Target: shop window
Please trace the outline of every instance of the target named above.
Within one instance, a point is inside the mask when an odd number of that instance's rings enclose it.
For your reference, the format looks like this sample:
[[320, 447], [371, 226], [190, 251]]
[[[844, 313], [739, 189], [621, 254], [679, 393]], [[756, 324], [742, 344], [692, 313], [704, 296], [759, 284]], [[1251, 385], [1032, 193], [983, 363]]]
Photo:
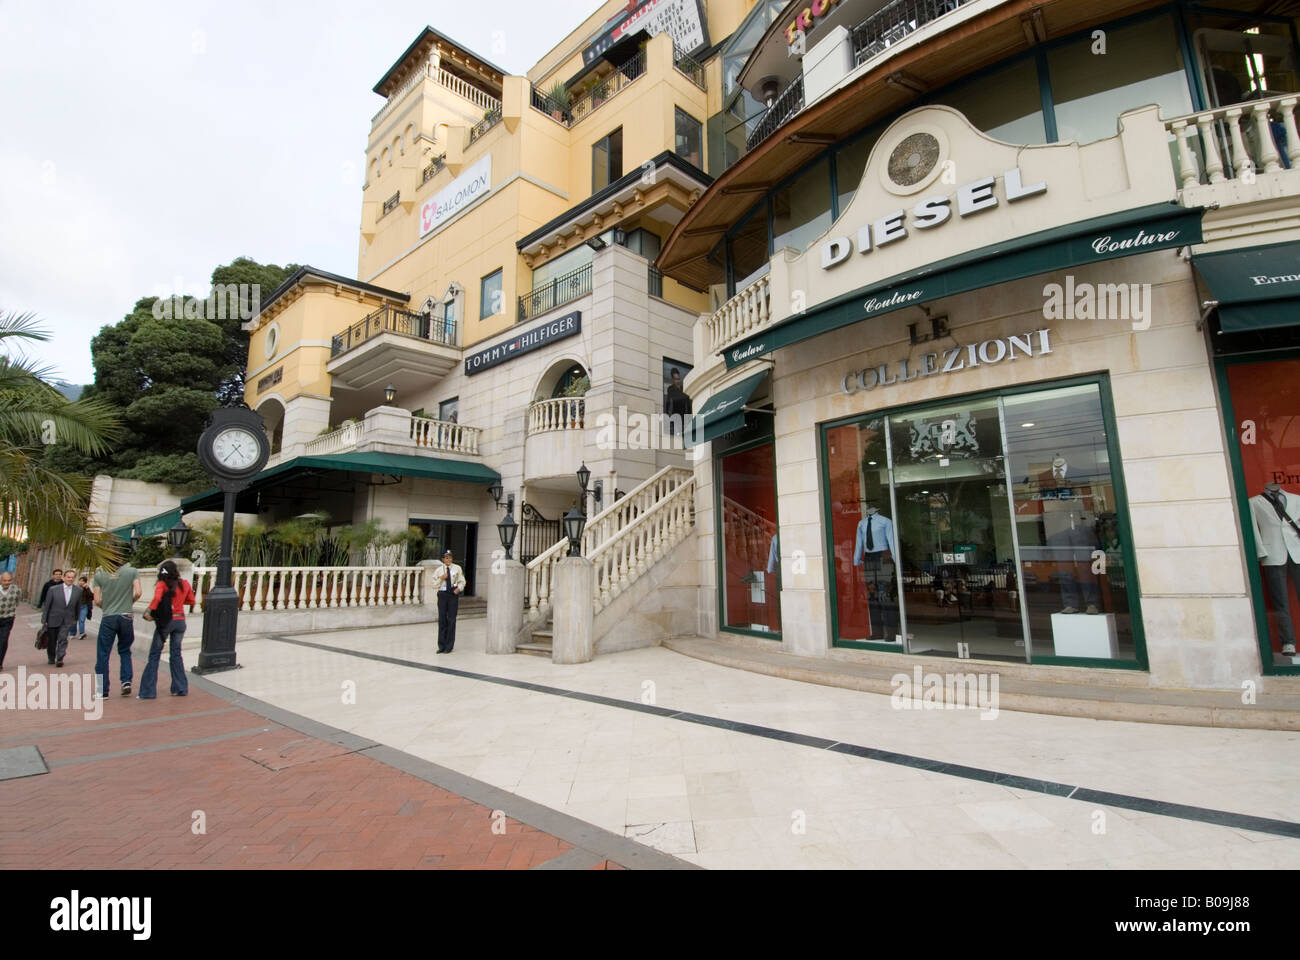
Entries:
[[879, 139], [880, 127], [839, 148], [835, 153], [836, 177], [838, 196], [838, 211], [842, 214], [852, 200], [860, 184], [871, 150]]
[[1226, 365], [1226, 374], [1233, 421], [1236, 425], [1244, 482], [1243, 495], [1249, 500], [1240, 515], [1254, 545], [1253, 578], [1259, 585], [1267, 627], [1269, 654], [1274, 665], [1295, 665], [1295, 641], [1300, 605], [1300, 534], [1292, 523], [1300, 524], [1300, 390], [1297, 386], [1300, 361], [1289, 359]]
[[480, 319], [484, 319], [497, 314], [503, 312], [503, 273], [501, 268], [481, 279], [480, 304]]
[[675, 152], [688, 162], [699, 168], [703, 168], [702, 148], [703, 132], [702, 123], [678, 107], [674, 107], [675, 129]]
[[773, 250], [789, 247], [801, 252], [817, 237], [831, 226], [831, 197], [827, 159], [823, 158], [812, 164], [789, 185], [774, 192], [771, 200], [772, 208]]
[[620, 127], [592, 145], [592, 192], [600, 190], [623, 176], [623, 137], [622, 128]]
[[1209, 106], [1222, 106], [1275, 96], [1300, 89], [1300, 78], [1297, 74], [1297, 50], [1287, 23], [1257, 21], [1249, 14], [1230, 16], [1188, 11], [1189, 28], [1202, 79], [1202, 92]]
[[1120, 514], [1099, 385], [1087, 384], [974, 400], [955, 399], [933, 407], [872, 415], [825, 432], [837, 636], [840, 642], [877, 642], [917, 654], [1014, 661], [1037, 661], [1067, 658], [1103, 661], [1136, 660], [1133, 606], [1136, 601], [1123, 550], [1128, 521]]
[[448, 423], [458, 423], [458, 417], [459, 397], [453, 398], [440, 402], [438, 419]]
[[767, 212], [766, 202], [755, 208], [753, 212], [727, 244], [730, 273], [729, 297], [741, 290], [768, 269], [770, 260]]
[[1123, 28], [1106, 30], [1104, 53], [1090, 34], [1047, 53], [1058, 140], [1086, 143], [1118, 134], [1118, 116], [1124, 111], [1149, 104], [1159, 104], [1163, 118], [1191, 113], [1192, 104], [1173, 16], [1164, 15]]
[[1015, 144], [1040, 144], [1046, 141], [1037, 68], [1033, 57], [1027, 57], [956, 87], [934, 101], [961, 111], [974, 126], [992, 138]]
[[780, 632], [780, 554], [777, 529], [774, 448], [773, 443], [764, 443], [746, 450], [717, 458], [717, 473], [720, 495], [720, 533], [722, 625], [728, 628], [774, 634]]

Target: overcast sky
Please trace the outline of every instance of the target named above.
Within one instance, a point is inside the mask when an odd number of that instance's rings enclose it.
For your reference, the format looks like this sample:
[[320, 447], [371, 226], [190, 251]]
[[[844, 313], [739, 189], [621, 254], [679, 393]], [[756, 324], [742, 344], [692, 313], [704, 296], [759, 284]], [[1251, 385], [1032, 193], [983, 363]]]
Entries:
[[71, 383], [86, 384], [94, 379], [88, 342], [102, 326], [119, 321], [141, 295], [206, 295], [212, 268], [242, 255], [277, 264], [297, 262], [355, 277], [365, 144], [371, 116], [384, 104], [371, 88], [427, 24], [513, 74], [521, 74], [601, 4], [599, 0], [458, 0], [214, 2], [55, 2], [0, 0], [0, 311], [36, 312], [55, 336], [32, 351]]

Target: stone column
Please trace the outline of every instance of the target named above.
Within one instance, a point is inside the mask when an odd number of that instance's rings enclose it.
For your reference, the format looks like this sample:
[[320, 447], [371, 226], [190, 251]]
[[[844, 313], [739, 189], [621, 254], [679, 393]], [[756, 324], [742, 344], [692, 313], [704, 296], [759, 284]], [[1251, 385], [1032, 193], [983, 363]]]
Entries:
[[493, 561], [488, 583], [487, 625], [486, 650], [487, 654], [513, 654], [516, 650], [516, 641], [523, 627], [526, 568], [517, 560]]
[[593, 563], [584, 557], [567, 557], [558, 563], [555, 572], [552, 592], [553, 618], [553, 640], [552, 661], [558, 664], [572, 664], [588, 662], [594, 657], [594, 625], [593, 602], [595, 578]]

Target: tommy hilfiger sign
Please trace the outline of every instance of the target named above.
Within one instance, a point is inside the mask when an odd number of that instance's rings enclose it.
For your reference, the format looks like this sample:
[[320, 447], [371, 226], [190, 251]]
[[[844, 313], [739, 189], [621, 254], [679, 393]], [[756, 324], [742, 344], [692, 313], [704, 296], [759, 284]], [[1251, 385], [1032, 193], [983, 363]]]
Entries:
[[581, 312], [575, 311], [517, 336], [512, 339], [467, 357], [464, 362], [466, 376], [473, 375], [556, 341], [578, 334], [581, 329]]
[[1020, 335], [1014, 335], [922, 354], [914, 363], [906, 357], [895, 362], [848, 372], [842, 382], [843, 393], [849, 394], [935, 375], [947, 374], [984, 365], [992, 365], [1006, 360], [1013, 361], [1020, 357], [1031, 358], [1052, 353], [1049, 329], [1045, 328]]

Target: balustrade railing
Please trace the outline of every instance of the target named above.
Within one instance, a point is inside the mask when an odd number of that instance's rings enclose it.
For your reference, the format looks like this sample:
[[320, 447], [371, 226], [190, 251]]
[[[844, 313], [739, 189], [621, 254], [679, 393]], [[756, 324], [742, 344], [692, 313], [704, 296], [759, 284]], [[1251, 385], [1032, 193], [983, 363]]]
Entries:
[[499, 100], [486, 92], [479, 89], [464, 79], [449, 73], [446, 69], [439, 68], [437, 75], [437, 82], [444, 87], [474, 104], [482, 111], [499, 111], [502, 105]]
[[796, 76], [786, 88], [776, 98], [746, 139], [746, 152], [751, 149], [778, 129], [802, 109], [804, 105], [804, 91], [802, 74]]
[[[683, 521], [694, 522], [694, 474], [690, 469], [669, 467], [660, 471], [610, 506], [587, 520], [582, 539], [582, 554], [594, 560], [600, 558], [604, 580], [598, 579], [597, 610], [683, 536]], [[527, 563], [527, 604], [530, 618], [534, 621], [544, 620], [550, 613], [554, 568], [568, 554], [568, 540], [561, 540]], [[679, 506], [666, 510], [665, 505], [683, 499], [689, 501], [689, 511]], [[624, 538], [630, 540], [626, 548], [613, 545]]]
[[566, 397], [535, 401], [528, 407], [527, 434], [531, 435], [544, 432], [585, 429], [585, 399], [580, 397]]
[[967, 0], [895, 0], [874, 13], [854, 27], [851, 32], [855, 66], [859, 66], [927, 24], [971, 1]]
[[1258, 173], [1272, 173], [1300, 166], [1300, 139], [1296, 119], [1297, 95], [1291, 94], [1215, 108], [1164, 121], [1165, 128], [1176, 139], [1175, 172], [1183, 190], [1201, 184], [1221, 183], [1231, 180], [1248, 180]]
[[478, 123], [471, 127], [468, 133], [466, 146], [471, 145], [485, 134], [493, 127], [503, 119], [502, 109], [498, 108], [488, 111], [484, 118]]
[[480, 428], [463, 425], [453, 422], [424, 417], [412, 416], [410, 432], [411, 439], [417, 447], [444, 452], [460, 453], [477, 456], [479, 451]]
[[437, 175], [438, 172], [445, 168], [445, 153], [434, 158], [428, 166], [423, 169], [421, 176], [421, 184], [422, 186]]
[[705, 67], [688, 54], [678, 49], [674, 43], [674, 67], [702, 90], [706, 90]]
[[305, 445], [304, 454], [309, 456], [324, 455], [352, 450], [359, 445], [363, 430], [363, 423], [359, 421], [345, 424], [333, 431], [318, 437], [310, 441]]
[[592, 89], [583, 97], [566, 105], [556, 101], [534, 88], [531, 97], [531, 103], [533, 107], [570, 127], [580, 122], [605, 103], [641, 77], [646, 71], [646, 52], [642, 50], [629, 60], [615, 68], [613, 72], [598, 80]]
[[715, 353], [732, 343], [767, 325], [771, 320], [770, 299], [770, 274], [765, 274], [738, 293], [705, 319], [710, 352]]
[[[423, 567], [237, 567], [232, 570], [232, 582], [239, 599], [239, 609], [244, 611], [330, 609], [383, 606], [416, 605], [423, 603]], [[196, 603], [201, 603], [215, 583], [216, 567], [198, 567], [192, 572]]]

